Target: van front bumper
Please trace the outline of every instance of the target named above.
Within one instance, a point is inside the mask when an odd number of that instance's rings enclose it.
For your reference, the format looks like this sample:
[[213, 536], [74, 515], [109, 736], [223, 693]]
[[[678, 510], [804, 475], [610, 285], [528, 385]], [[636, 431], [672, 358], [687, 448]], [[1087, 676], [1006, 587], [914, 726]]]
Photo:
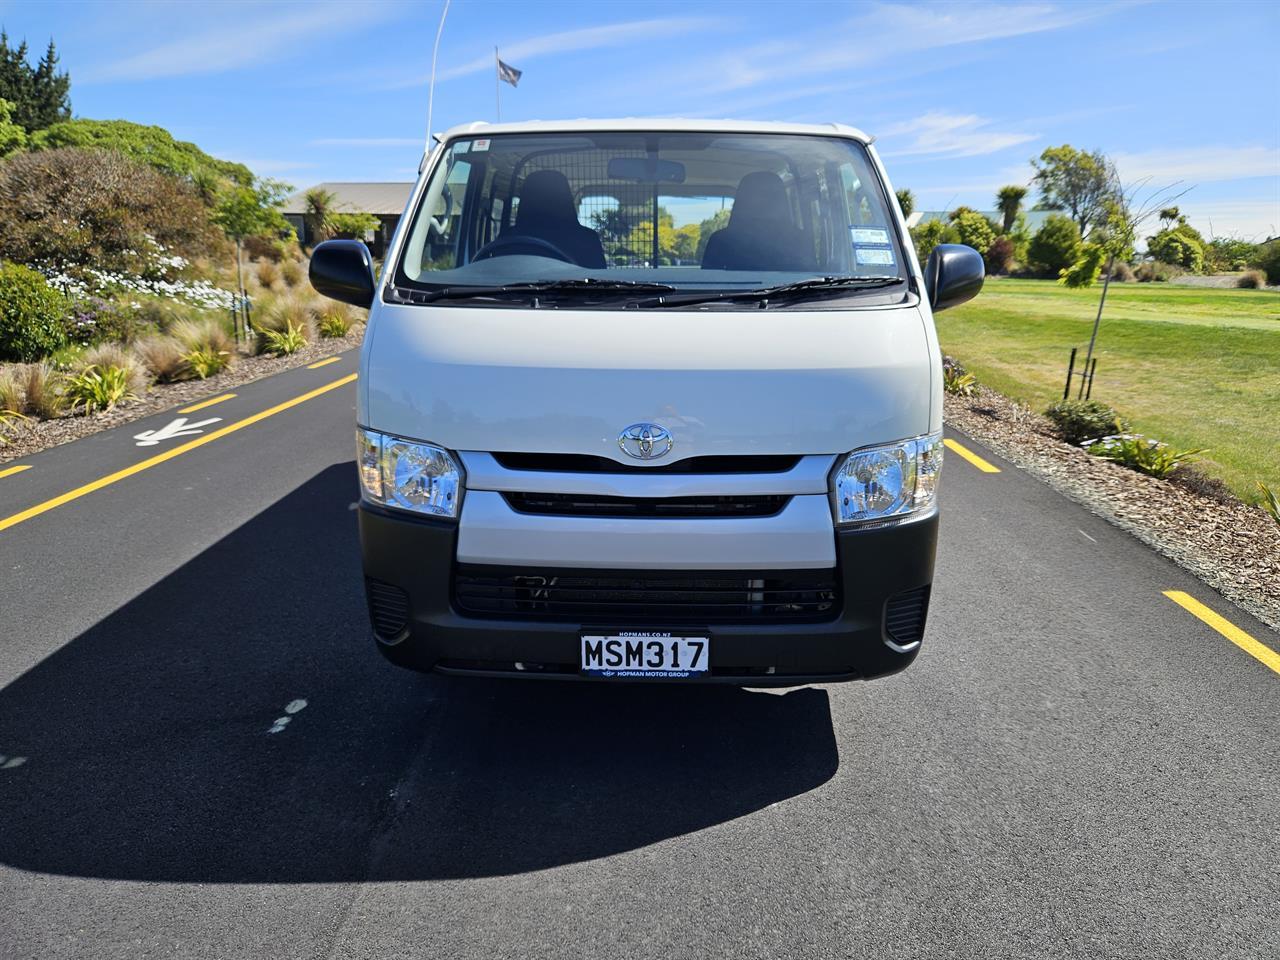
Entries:
[[[937, 511], [889, 528], [835, 531], [837, 566], [833, 572], [840, 594], [833, 617], [815, 622], [658, 622], [643, 625], [647, 629], [671, 629], [710, 637], [710, 674], [698, 679], [763, 686], [873, 678], [899, 671], [911, 663], [919, 651], [933, 573], [938, 527]], [[413, 669], [486, 675], [579, 679], [580, 639], [583, 630], [637, 629], [636, 623], [480, 617], [459, 613], [453, 600], [458, 525], [390, 512], [361, 502], [359, 526], [367, 593], [377, 646], [392, 663]], [[621, 572], [600, 569], [601, 576]]]

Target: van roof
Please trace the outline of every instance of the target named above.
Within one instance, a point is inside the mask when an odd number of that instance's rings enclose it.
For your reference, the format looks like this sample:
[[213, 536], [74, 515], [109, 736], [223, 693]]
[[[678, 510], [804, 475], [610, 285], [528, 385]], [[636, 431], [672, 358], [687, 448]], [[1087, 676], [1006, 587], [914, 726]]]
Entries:
[[510, 123], [492, 123], [477, 121], [453, 127], [437, 137], [442, 141], [457, 137], [478, 134], [525, 133], [627, 132], [692, 132], [790, 134], [848, 137], [869, 144], [873, 140], [858, 129], [838, 123], [817, 124], [732, 120], [629, 118], [613, 119], [538, 120]]

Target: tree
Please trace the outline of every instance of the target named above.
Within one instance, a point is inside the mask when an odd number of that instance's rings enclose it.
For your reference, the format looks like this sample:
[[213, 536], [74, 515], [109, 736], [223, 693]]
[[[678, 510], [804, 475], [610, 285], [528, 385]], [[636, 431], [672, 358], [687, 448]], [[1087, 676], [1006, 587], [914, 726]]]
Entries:
[[727, 227], [731, 214], [731, 210], [724, 209], [716, 212], [712, 217], [700, 222], [698, 239], [695, 259], [701, 262], [707, 245], [712, 235]]
[[12, 121], [12, 111], [13, 105], [9, 100], [0, 99], [0, 158], [23, 148], [26, 143], [26, 134], [22, 127]]
[[378, 229], [380, 225], [380, 221], [376, 215], [365, 213], [335, 213], [330, 215], [328, 224], [329, 232], [329, 238], [336, 237], [343, 237], [360, 240], [364, 240], [369, 233]]
[[44, 55], [34, 69], [28, 64], [28, 46], [24, 40], [16, 47], [10, 47], [6, 32], [0, 31], [0, 98], [13, 103], [11, 120], [28, 133], [43, 129], [59, 121], [70, 119], [71, 113], [69, 94], [70, 81], [67, 74], [57, 69], [59, 59], [52, 39]]
[[1081, 246], [1076, 260], [1068, 267], [1061, 269], [1058, 282], [1070, 288], [1090, 287], [1098, 278], [1107, 255], [1105, 246], [1099, 243], [1085, 242]]
[[1182, 224], [1171, 229], [1163, 229], [1147, 239], [1147, 253], [1159, 261], [1180, 266], [1198, 274], [1203, 270], [1205, 257], [1203, 238], [1188, 224]]
[[1171, 226], [1175, 223], [1184, 223], [1185, 219], [1181, 214], [1179, 207], [1175, 205], [1163, 208], [1158, 212], [1158, 218], [1162, 225], [1162, 227]]
[[914, 210], [915, 197], [910, 189], [902, 188], [895, 192], [904, 218], [909, 217]]
[[920, 263], [924, 264], [935, 247], [944, 241], [948, 226], [940, 220], [932, 219], [915, 226], [911, 232], [912, 237]]
[[288, 184], [272, 179], [256, 180], [253, 186], [231, 185], [217, 199], [211, 219], [236, 245], [237, 286], [242, 302], [245, 295], [243, 283], [243, 242], [247, 237], [274, 234], [278, 237], [287, 231], [292, 234], [292, 228], [284, 218], [279, 209], [291, 189]]
[[1118, 182], [1112, 163], [1101, 151], [1087, 153], [1066, 145], [1047, 148], [1038, 159], [1031, 160], [1035, 173], [1033, 180], [1040, 192], [1040, 209], [1066, 211], [1075, 223], [1081, 236], [1087, 237], [1091, 229], [1102, 224], [1106, 218], [1106, 202], [1114, 197]]
[[330, 221], [337, 198], [334, 193], [315, 186], [306, 191], [303, 196], [305, 207], [303, 218], [308, 240], [312, 242], [321, 241], [329, 237], [331, 228]]
[[1043, 271], [1053, 276], [1057, 276], [1076, 261], [1081, 243], [1080, 230], [1072, 218], [1059, 214], [1049, 215], [1031, 241], [1028, 250], [1028, 258]]
[[1007, 185], [999, 189], [996, 196], [996, 205], [1002, 216], [1000, 234], [1007, 234], [1011, 231], [1020, 211], [1021, 204], [1028, 192], [1027, 187], [1016, 185]]

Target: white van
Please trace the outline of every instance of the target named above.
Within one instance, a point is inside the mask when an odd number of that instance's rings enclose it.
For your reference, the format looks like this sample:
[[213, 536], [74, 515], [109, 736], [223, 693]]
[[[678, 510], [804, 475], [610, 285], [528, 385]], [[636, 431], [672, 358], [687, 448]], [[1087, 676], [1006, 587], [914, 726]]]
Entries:
[[575, 678], [698, 680], [764, 685], [878, 677], [907, 666], [921, 646], [934, 567], [943, 388], [932, 312], [974, 297], [983, 285], [983, 260], [967, 246], [939, 246], [922, 273], [893, 193], [868, 136], [846, 126], [700, 121], [615, 120], [468, 125], [450, 130], [426, 159], [378, 280], [363, 244], [336, 239], [315, 248], [311, 281], [322, 294], [371, 308], [358, 381], [359, 524], [369, 608], [378, 647], [395, 664], [456, 673]]

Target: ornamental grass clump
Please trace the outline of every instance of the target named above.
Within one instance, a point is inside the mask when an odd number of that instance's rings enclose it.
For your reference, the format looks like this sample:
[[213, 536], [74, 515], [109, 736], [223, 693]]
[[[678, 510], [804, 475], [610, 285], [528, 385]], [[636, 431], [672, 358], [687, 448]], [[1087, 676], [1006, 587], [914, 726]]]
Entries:
[[1262, 494], [1262, 505], [1264, 509], [1272, 518], [1278, 524], [1280, 524], [1280, 493], [1272, 489], [1265, 483], [1259, 482], [1258, 486]]
[[308, 342], [302, 330], [290, 323], [284, 331], [267, 329], [260, 331], [260, 352], [274, 354], [278, 356], [290, 355], [305, 347]]
[[123, 370], [129, 394], [140, 394], [145, 392], [150, 380], [147, 370], [141, 362], [131, 350], [120, 344], [105, 343], [87, 349], [80, 357], [77, 366], [79, 370], [95, 367], [102, 369], [114, 368]]
[[70, 400], [73, 411], [87, 414], [110, 409], [119, 403], [139, 399], [129, 388], [129, 371], [123, 367], [90, 365], [78, 373], [68, 377], [66, 381], [65, 396]]
[[1238, 277], [1236, 283], [1236, 288], [1255, 289], [1261, 289], [1265, 288], [1267, 284], [1266, 275], [1260, 270], [1249, 270]]
[[154, 380], [160, 383], [173, 383], [192, 378], [193, 373], [187, 360], [188, 350], [179, 340], [172, 336], [160, 334], [141, 339], [134, 344], [133, 350]]
[[1088, 441], [1083, 444], [1090, 453], [1155, 478], [1166, 479], [1180, 465], [1191, 461], [1206, 451], [1202, 449], [1179, 450], [1159, 441], [1137, 434], [1119, 434]]
[[960, 362], [950, 357], [944, 357], [943, 366], [944, 389], [950, 394], [969, 397], [978, 394], [978, 382], [976, 376], [966, 371]]
[[65, 399], [63, 393], [63, 376], [50, 362], [40, 362], [26, 365], [20, 377], [23, 394], [23, 412], [41, 419], [51, 419], [60, 415], [65, 407]]
[[2, 368], [0, 372], [0, 412], [6, 412], [21, 413], [23, 408], [22, 401], [22, 392], [18, 375], [18, 368]]

